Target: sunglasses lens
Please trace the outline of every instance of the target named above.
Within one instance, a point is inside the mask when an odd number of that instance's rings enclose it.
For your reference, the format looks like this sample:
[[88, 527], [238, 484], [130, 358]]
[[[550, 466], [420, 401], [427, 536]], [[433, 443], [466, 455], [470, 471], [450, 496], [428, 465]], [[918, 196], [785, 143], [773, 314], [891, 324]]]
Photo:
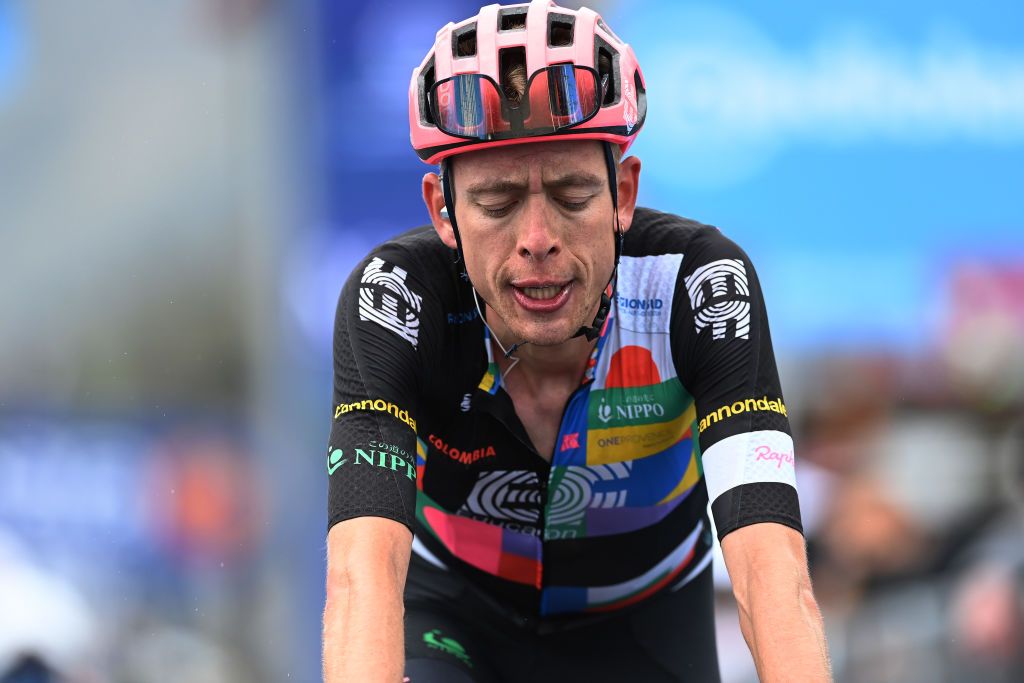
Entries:
[[461, 74], [437, 83], [432, 89], [431, 106], [436, 125], [444, 132], [454, 136], [484, 140], [492, 139], [497, 132], [508, 129], [508, 124], [501, 119], [501, 99], [492, 80], [477, 74]]
[[601, 102], [596, 74], [588, 69], [566, 64], [548, 67], [535, 73], [528, 82], [528, 92], [522, 103], [510, 103], [499, 91], [494, 81], [479, 74], [461, 74], [441, 81], [432, 86], [430, 105], [434, 121], [441, 131], [457, 137], [481, 140], [503, 139], [541, 135], [577, 125], [595, 115]]

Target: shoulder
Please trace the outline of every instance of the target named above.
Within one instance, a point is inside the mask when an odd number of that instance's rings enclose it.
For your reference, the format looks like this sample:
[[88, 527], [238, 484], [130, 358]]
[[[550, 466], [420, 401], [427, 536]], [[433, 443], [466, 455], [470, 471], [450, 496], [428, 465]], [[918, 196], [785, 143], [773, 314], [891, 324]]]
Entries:
[[377, 245], [355, 265], [341, 292], [336, 317], [336, 333], [345, 332], [350, 340], [371, 340], [372, 344], [387, 346], [394, 336], [409, 343], [413, 349], [421, 350], [425, 344], [431, 348], [438, 346], [445, 311], [457, 310], [465, 284], [461, 282], [453, 252], [442, 243], [431, 227], [425, 226], [408, 231]]
[[683, 267], [694, 267], [697, 262], [725, 258], [747, 258], [741, 248], [717, 227], [688, 218], [643, 207], [637, 207], [631, 228], [625, 237], [623, 255], [632, 257], [655, 256], [671, 254], [684, 256]]
[[442, 279], [455, 272], [453, 252], [444, 245], [432, 227], [428, 225], [414, 228], [391, 238], [375, 246], [354, 268], [353, 275], [360, 273], [375, 259], [399, 267], [416, 278], [425, 281], [435, 278]]
[[664, 254], [684, 254], [693, 240], [707, 233], [718, 233], [718, 229], [688, 218], [643, 207], [637, 207], [630, 230], [626, 233], [623, 245], [623, 255], [633, 257], [656, 256]]
[[346, 289], [353, 294], [356, 289], [364, 292], [363, 297], [377, 292], [395, 295], [417, 310], [425, 303], [439, 302], [444, 305], [459, 298], [459, 290], [464, 284], [459, 276], [461, 269], [456, 263], [455, 253], [443, 244], [430, 225], [412, 229], [389, 239], [375, 246], [355, 265], [348, 278]]
[[672, 310], [671, 319], [664, 321], [664, 325], [673, 326], [696, 316], [701, 318], [697, 331], [708, 325], [703, 318], [718, 320], [736, 316], [743, 332], [752, 300], [761, 295], [755, 272], [748, 256], [739, 246], [716, 227], [671, 214], [638, 208], [635, 221], [627, 235], [620, 268], [619, 308], [644, 308], [645, 302], [652, 312], [642, 313], [645, 328], [651, 328], [657, 310]]

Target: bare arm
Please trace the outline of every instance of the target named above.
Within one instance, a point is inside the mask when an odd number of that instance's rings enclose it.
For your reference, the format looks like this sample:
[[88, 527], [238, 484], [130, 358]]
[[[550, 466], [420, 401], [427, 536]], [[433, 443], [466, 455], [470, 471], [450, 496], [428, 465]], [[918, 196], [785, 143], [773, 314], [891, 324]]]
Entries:
[[358, 681], [370, 683], [396, 683], [402, 680], [404, 665], [403, 593], [411, 552], [412, 535], [402, 523], [379, 517], [361, 517], [341, 522], [333, 526], [328, 535], [328, 563], [323, 635], [324, 680], [328, 683]]
[[803, 537], [794, 529], [775, 523], [761, 523], [743, 527], [726, 535], [722, 542], [722, 548], [738, 605], [741, 630], [753, 656], [760, 680], [769, 683], [777, 681], [831, 681], [831, 676], [822, 618], [813, 594], [808, 571]]

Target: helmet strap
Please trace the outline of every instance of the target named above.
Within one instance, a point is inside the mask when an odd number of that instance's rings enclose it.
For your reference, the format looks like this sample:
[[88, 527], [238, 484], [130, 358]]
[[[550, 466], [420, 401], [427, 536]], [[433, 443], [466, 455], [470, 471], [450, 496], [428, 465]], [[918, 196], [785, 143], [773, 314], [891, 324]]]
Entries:
[[[581, 327], [573, 337], [584, 336], [590, 341], [598, 338], [610, 312], [612, 299], [614, 295], [617, 282], [617, 270], [622, 249], [624, 235], [619, 222], [617, 192], [617, 171], [611, 142], [605, 141], [603, 145], [613, 209], [614, 247], [615, 251], [613, 271], [606, 286], [602, 291], [597, 313], [591, 325]], [[611, 295], [609, 297], [609, 286]]]
[[456, 243], [456, 250], [457, 254], [455, 264], [462, 264], [460, 275], [465, 281], [469, 282], [468, 273], [466, 269], [462, 243], [455, 216], [455, 204], [452, 175], [452, 166], [448, 158], [441, 161], [439, 173], [448, 221], [451, 225]]

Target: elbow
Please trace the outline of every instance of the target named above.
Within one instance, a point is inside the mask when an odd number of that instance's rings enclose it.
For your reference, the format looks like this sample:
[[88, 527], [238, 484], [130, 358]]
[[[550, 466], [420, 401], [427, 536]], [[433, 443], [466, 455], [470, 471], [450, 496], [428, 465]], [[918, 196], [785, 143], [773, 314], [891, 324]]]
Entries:
[[346, 602], [351, 593], [350, 578], [350, 573], [347, 567], [335, 565], [329, 565], [327, 573], [325, 596], [325, 609], [329, 611], [342, 605]]
[[324, 629], [329, 629], [331, 624], [342, 626], [363, 614], [380, 612], [404, 615], [404, 605], [403, 594], [404, 584], [401, 578], [386, 571], [360, 571], [359, 568], [349, 566], [336, 568], [328, 572], [325, 595], [324, 610]]
[[817, 623], [822, 623], [822, 617], [821, 612], [815, 597], [809, 577], [804, 577], [798, 588], [798, 603], [802, 612], [807, 620]]
[[748, 618], [759, 609], [755, 602], [762, 603], [764, 598], [775, 604], [798, 604], [802, 609], [817, 612], [817, 605], [806, 566], [794, 562], [783, 568], [778, 568], [774, 571], [746, 571], [733, 579], [732, 590], [741, 618]]
[[401, 591], [404, 586], [404, 573], [399, 573], [397, 562], [383, 561], [369, 556], [357, 560], [334, 562], [329, 563], [327, 571], [326, 588], [326, 603], [328, 607], [342, 605], [351, 601], [358, 601], [361, 596], [379, 596]]
[[400, 600], [404, 586], [411, 548], [412, 535], [405, 526], [387, 518], [363, 517], [339, 522], [329, 531], [326, 585], [326, 606], [327, 610], [377, 602]]
[[[326, 604], [328, 608], [344, 605], [362, 599], [376, 600], [402, 594], [409, 562], [411, 535], [403, 526], [397, 538], [372, 533], [346, 537], [339, 536], [329, 541], [326, 583]], [[377, 520], [370, 519], [371, 524]]]

